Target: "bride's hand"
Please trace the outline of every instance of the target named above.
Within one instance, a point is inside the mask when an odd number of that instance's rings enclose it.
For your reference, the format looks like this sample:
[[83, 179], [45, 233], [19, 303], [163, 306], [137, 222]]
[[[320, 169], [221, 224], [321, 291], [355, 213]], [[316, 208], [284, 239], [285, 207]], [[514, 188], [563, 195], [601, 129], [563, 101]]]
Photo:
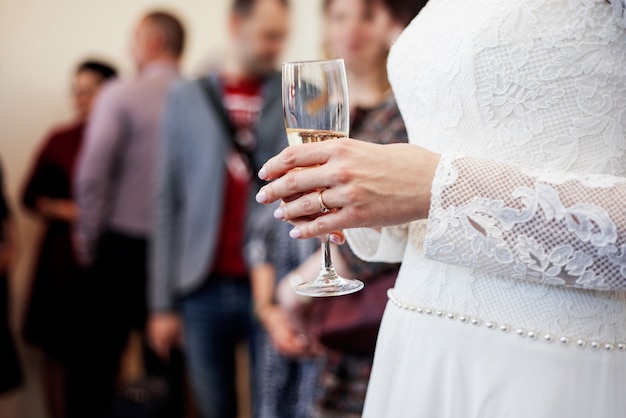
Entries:
[[[439, 159], [439, 155], [417, 146], [408, 144], [381, 145], [349, 139], [344, 139], [288, 147], [265, 164], [259, 173], [260, 179], [272, 181], [260, 190], [257, 196], [258, 203], [269, 203], [282, 199], [283, 203], [275, 213], [276, 218], [294, 223], [296, 227], [291, 232], [292, 238], [311, 238], [348, 228], [363, 227], [376, 227], [400, 224], [427, 217], [430, 204], [431, 185]], [[318, 190], [323, 190], [323, 204], [332, 211], [322, 216]], [[295, 168], [308, 168], [305, 170], [292, 170]]]

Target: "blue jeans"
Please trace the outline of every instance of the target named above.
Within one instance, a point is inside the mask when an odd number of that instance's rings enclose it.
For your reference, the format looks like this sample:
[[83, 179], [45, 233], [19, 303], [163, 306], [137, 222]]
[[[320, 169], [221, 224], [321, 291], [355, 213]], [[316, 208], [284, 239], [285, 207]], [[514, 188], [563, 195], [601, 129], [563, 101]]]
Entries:
[[237, 418], [237, 401], [235, 379], [235, 347], [239, 343], [246, 340], [250, 345], [250, 358], [251, 370], [254, 370], [254, 323], [251, 306], [251, 293], [249, 281], [212, 276], [204, 286], [181, 300], [181, 309], [184, 326], [187, 363], [196, 402], [202, 418]]

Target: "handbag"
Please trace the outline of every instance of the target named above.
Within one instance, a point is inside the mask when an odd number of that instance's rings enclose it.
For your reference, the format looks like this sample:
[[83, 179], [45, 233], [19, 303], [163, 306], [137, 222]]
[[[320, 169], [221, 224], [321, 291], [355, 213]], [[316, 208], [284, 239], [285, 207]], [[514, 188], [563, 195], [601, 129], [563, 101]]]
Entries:
[[384, 274], [367, 282], [363, 290], [354, 294], [336, 297], [320, 298], [316, 300], [313, 307], [310, 331], [313, 337], [329, 349], [349, 354], [362, 355], [372, 355], [375, 349], [378, 332], [388, 298], [387, 290], [393, 287], [398, 274], [397, 270], [390, 273]]
[[176, 406], [172, 399], [171, 390], [170, 386], [165, 378], [151, 377], [147, 377], [138, 380], [127, 385], [119, 392], [110, 411], [106, 418], [170, 418], [178, 416], [176, 413]]

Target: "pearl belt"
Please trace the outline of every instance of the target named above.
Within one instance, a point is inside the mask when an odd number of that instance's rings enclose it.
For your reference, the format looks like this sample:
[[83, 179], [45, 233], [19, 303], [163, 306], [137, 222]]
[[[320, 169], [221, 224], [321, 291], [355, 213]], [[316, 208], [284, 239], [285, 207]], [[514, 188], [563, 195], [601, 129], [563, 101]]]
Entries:
[[580, 348], [590, 348], [594, 350], [604, 349], [606, 351], [612, 351], [616, 349], [620, 351], [626, 351], [626, 343], [620, 343], [606, 342], [573, 338], [569, 336], [559, 335], [554, 335], [550, 333], [543, 333], [537, 330], [530, 330], [519, 327], [515, 327], [508, 324], [498, 324], [494, 321], [489, 321], [476, 317], [464, 315], [412, 304], [402, 300], [396, 295], [395, 289], [392, 288], [387, 290], [388, 299], [398, 308], [424, 315], [442, 318], [446, 318], [452, 321], [458, 321], [464, 324], [470, 324], [477, 327], [483, 327], [489, 330], [498, 330], [504, 333], [508, 333], [512, 331], [517, 335], [521, 337], [533, 340], [542, 340], [548, 343], [552, 343], [557, 341], [564, 346], [575, 345]]

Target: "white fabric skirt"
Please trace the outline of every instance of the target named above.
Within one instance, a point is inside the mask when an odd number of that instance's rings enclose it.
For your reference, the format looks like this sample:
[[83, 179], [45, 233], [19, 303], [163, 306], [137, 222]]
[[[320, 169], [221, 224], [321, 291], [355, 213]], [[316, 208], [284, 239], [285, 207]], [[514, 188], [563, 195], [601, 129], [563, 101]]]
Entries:
[[505, 333], [459, 322], [402, 309], [388, 302], [381, 328], [363, 416], [367, 418], [502, 418], [626, 418], [626, 352], [584, 349], [572, 344], [567, 346], [519, 337], [513, 332]]

